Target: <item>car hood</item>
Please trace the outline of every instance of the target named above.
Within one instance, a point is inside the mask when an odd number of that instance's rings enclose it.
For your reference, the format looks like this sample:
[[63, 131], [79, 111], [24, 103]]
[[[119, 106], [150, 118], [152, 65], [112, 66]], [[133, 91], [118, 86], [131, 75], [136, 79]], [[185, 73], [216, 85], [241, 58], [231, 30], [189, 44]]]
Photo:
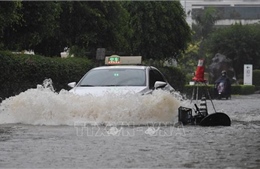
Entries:
[[145, 91], [146, 87], [145, 86], [131, 87], [127, 86], [127, 87], [124, 86], [120, 87], [116, 86], [118, 87], [75, 87], [69, 91], [75, 94], [82, 95], [86, 95], [88, 94], [96, 96], [101, 96], [106, 94], [107, 93], [119, 94], [136, 93], [142, 93], [140, 92]]

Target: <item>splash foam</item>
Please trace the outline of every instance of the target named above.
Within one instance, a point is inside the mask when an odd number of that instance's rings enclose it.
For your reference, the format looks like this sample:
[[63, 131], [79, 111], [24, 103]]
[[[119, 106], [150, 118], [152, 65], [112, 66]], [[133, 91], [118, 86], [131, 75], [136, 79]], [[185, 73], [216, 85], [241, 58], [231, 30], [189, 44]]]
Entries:
[[36, 89], [30, 89], [17, 95], [18, 96], [11, 97], [3, 101], [0, 106], [0, 124], [9, 123], [18, 123], [36, 125], [73, 125], [78, 122], [89, 123], [121, 123], [121, 122], [139, 125], [139, 124], [163, 122], [173, 122], [174, 118], [177, 118], [178, 108], [180, 105], [180, 100], [171, 94], [160, 90], [152, 92], [153, 94], [144, 96], [131, 94], [121, 95], [106, 94], [101, 97], [89, 95], [81, 96], [76, 95], [64, 90], [63, 90], [58, 93], [55, 92], [49, 87], [38, 85]]

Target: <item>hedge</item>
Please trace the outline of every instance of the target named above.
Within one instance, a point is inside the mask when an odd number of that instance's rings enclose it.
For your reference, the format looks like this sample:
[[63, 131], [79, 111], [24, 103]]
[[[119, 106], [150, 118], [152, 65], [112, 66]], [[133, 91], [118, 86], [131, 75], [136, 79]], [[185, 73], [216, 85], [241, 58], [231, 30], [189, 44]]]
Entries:
[[255, 90], [260, 90], [260, 70], [253, 70], [253, 85], [255, 85]]
[[33, 55], [13, 54], [9, 52], [0, 51], [0, 69], [1, 73], [0, 80], [0, 89], [1, 87], [0, 96], [3, 99], [18, 94], [30, 88], [36, 88], [37, 84], [41, 84], [45, 79], [50, 78], [52, 79], [55, 90], [58, 91], [62, 89], [68, 89], [67, 83], [73, 81], [78, 81], [88, 70], [92, 68], [93, 64], [88, 59], [84, 58], [65, 58], [67, 59], [57, 57], [55, 58], [45, 57], [37, 55]]
[[240, 87], [239, 86], [240, 89], [235, 93], [234, 91], [233, 94], [237, 94], [246, 95], [253, 94], [255, 91], [255, 86], [253, 85], [239, 85]]
[[[203, 84], [199, 85], [195, 85], [197, 86], [192, 85], [185, 85], [184, 90], [184, 92], [183, 92], [186, 96], [186, 97], [191, 99], [192, 97], [193, 89], [195, 89], [195, 93], [193, 99], [195, 98], [196, 94], [197, 87], [198, 87], [198, 98], [201, 98], [203, 94], [204, 96], [205, 94], [206, 98], [210, 98], [208, 96], [208, 91], [211, 97], [211, 98], [215, 98], [214, 87], [214, 85], [206, 85]], [[255, 91], [255, 86], [253, 85], [232, 85], [231, 88], [231, 94], [236, 95], [241, 94], [239, 95], [244, 95], [253, 94]]]

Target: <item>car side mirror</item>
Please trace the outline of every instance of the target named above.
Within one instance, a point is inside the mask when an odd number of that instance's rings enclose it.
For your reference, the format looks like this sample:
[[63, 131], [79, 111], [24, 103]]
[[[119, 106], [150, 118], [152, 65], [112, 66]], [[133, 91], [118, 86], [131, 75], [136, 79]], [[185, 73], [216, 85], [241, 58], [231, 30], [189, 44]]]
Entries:
[[166, 82], [160, 81], [156, 81], [154, 85], [155, 90], [156, 89], [165, 87], [167, 84]]
[[72, 88], [74, 88], [76, 86], [76, 82], [71, 82], [67, 84], [69, 85], [68, 86]]

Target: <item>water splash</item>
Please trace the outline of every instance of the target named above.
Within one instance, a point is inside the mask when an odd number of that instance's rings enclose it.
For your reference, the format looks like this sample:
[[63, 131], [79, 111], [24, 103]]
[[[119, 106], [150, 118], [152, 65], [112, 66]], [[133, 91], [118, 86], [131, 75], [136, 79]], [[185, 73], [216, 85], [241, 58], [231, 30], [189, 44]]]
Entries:
[[[107, 93], [102, 96], [97, 96], [89, 95], [81, 96], [73, 94], [65, 90], [61, 90], [59, 93], [54, 91], [51, 78], [44, 80], [42, 85], [37, 85], [37, 88], [33, 88], [21, 93], [18, 95], [5, 99], [0, 105], [0, 124], [12, 123], [16, 123], [36, 125], [73, 125], [81, 123], [88, 124], [109, 124], [107, 123], [118, 124], [143, 125], [155, 123], [170, 123], [175, 124], [178, 120], [177, 114], [179, 106], [181, 106], [193, 108], [193, 104], [178, 92], [169, 93], [161, 90], [154, 91], [153, 94], [143, 96], [129, 93], [125, 95], [122, 95]], [[227, 101], [218, 101], [214, 103], [219, 111], [228, 114], [232, 120], [249, 122], [252, 121], [260, 121], [259, 109], [259, 105], [248, 96], [247, 100], [237, 98]], [[214, 112], [210, 103], [208, 103], [209, 113], [213, 113]], [[240, 109], [233, 109], [240, 103]]]
[[36, 125], [73, 125], [79, 122], [94, 124], [92, 123], [129, 123], [138, 125], [147, 123], [168, 122], [173, 122], [173, 120], [177, 118], [178, 108], [181, 103], [179, 94], [175, 92], [175, 96], [162, 90], [154, 91], [153, 94], [144, 96], [132, 94], [120, 95], [106, 94], [101, 97], [89, 95], [81, 96], [76, 95], [64, 90], [62, 90], [58, 93], [54, 91], [51, 79], [46, 79], [43, 83], [43, 85], [37, 85], [36, 89], [30, 89], [15, 96], [8, 98], [1, 103], [0, 108], [0, 124], [9, 123], [18, 123]]

